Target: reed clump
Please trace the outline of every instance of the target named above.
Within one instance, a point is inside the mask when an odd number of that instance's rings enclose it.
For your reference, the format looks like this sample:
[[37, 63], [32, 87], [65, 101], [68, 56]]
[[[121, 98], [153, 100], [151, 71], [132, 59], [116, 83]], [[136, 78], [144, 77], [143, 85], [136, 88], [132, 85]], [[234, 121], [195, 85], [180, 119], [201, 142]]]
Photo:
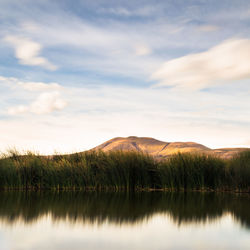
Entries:
[[154, 190], [158, 189], [165, 190], [206, 190], [223, 191], [227, 190], [245, 192], [250, 192], [250, 152], [244, 152], [236, 156], [230, 160], [224, 160], [211, 155], [193, 154], [176, 154], [162, 161], [157, 161], [148, 155], [135, 152], [125, 152], [119, 151], [106, 153], [99, 151], [91, 151], [66, 155], [43, 156], [29, 152], [23, 155], [20, 154], [15, 151], [11, 151], [10, 153], [1, 157], [0, 162], [0, 189], [10, 189], [37, 190], [41, 189], [72, 190]]
[[159, 170], [161, 177], [162, 183], [162, 187], [166, 189], [179, 190], [216, 190], [226, 188], [226, 162], [223, 160], [210, 155], [194, 154], [181, 154], [179, 153], [160, 163], [159, 164]]

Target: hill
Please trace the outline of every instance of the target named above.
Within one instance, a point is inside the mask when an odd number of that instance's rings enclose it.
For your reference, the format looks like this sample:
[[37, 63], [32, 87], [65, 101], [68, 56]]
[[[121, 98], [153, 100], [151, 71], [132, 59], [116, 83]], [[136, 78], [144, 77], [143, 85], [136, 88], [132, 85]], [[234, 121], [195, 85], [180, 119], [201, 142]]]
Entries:
[[246, 148], [231, 148], [215, 149], [211, 149], [201, 144], [193, 142], [165, 142], [157, 140], [153, 138], [147, 137], [141, 137], [131, 136], [126, 138], [122, 137], [119, 137], [111, 139], [96, 147], [91, 150], [101, 150], [105, 152], [114, 151], [134, 151], [139, 152], [146, 153], [156, 158], [165, 158], [171, 155], [179, 152], [182, 153], [190, 153], [194, 152], [199, 153], [213, 154], [220, 157], [225, 158], [231, 158], [233, 155], [248, 149]]

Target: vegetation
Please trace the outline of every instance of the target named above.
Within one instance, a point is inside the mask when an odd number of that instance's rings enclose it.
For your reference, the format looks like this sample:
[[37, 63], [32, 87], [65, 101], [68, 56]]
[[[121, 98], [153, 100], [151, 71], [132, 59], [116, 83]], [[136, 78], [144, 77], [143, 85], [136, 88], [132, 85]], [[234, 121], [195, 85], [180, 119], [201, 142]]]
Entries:
[[250, 192], [250, 152], [244, 152], [236, 156], [230, 160], [224, 160], [210, 155], [192, 154], [177, 154], [162, 161], [156, 161], [150, 156], [134, 152], [114, 152], [106, 153], [93, 151], [68, 155], [42, 156], [31, 153], [21, 155], [14, 151], [6, 155], [2, 156], [0, 160], [0, 189], [30, 189], [34, 190], [43, 189], [52, 189], [59, 190], [76, 189], [84, 190], [88, 189], [95, 190], [146, 190], [153, 189], [176, 190], [225, 190]]

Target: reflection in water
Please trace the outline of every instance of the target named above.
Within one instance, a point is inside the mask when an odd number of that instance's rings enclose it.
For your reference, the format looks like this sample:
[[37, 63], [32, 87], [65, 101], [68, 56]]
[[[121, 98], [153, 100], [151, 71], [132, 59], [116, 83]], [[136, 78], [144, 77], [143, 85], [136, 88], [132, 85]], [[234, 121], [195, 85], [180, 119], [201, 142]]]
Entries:
[[63, 220], [67, 219], [73, 222], [77, 221], [95, 223], [93, 222], [102, 223], [106, 221], [118, 224], [128, 223], [131, 224], [141, 222], [150, 218], [156, 213], [168, 214], [173, 221], [179, 225], [193, 222], [198, 223], [205, 222], [209, 220], [219, 219], [224, 213], [229, 213], [244, 226], [250, 229], [250, 215], [249, 211], [250, 205], [250, 197], [246, 195], [206, 193], [165, 193], [161, 192], [139, 193], [113, 193], [81, 192], [2, 192], [0, 198], [0, 220], [12, 224], [19, 220], [29, 223], [37, 220], [42, 216], [50, 214], [53, 220]]

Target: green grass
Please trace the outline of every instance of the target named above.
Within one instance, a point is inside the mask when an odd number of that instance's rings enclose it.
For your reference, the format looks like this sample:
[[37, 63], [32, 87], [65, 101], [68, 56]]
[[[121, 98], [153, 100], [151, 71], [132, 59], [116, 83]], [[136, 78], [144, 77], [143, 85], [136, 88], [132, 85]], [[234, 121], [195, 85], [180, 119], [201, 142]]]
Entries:
[[77, 153], [69, 155], [58, 155], [47, 157], [31, 153], [31, 152], [21, 155], [14, 151], [1, 157], [0, 162], [0, 189], [30, 189], [34, 190], [43, 189], [84, 190], [88, 189], [95, 190], [146, 190], [153, 189], [176, 190], [225, 190], [250, 192], [250, 152], [244, 152], [236, 156], [230, 160], [224, 160], [210, 155], [192, 154], [177, 154], [165, 160], [160, 162], [147, 155], [134, 152], [113, 152], [109, 153], [97, 152], [91, 152]]

